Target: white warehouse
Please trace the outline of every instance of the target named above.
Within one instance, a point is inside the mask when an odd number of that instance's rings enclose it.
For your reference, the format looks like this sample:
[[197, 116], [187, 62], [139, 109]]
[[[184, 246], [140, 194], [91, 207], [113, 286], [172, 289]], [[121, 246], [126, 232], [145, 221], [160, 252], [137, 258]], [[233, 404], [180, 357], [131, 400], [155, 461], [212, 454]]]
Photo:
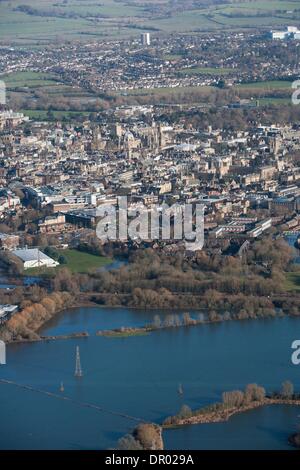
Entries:
[[55, 267], [60, 264], [42, 252], [38, 248], [26, 249], [18, 249], [11, 252], [23, 262], [24, 269], [44, 266], [47, 267]]
[[282, 40], [289, 39], [299, 40], [300, 38], [300, 32], [296, 26], [288, 26], [285, 31], [271, 31], [271, 33], [270, 33], [273, 40], [276, 39]]

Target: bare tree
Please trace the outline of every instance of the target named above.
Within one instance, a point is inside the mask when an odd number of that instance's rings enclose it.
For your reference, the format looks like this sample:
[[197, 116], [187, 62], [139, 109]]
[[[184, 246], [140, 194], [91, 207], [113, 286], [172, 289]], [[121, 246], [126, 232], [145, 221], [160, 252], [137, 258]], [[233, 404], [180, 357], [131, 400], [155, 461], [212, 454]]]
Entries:
[[294, 387], [293, 383], [289, 381], [286, 381], [282, 383], [282, 389], [281, 393], [283, 397], [288, 399], [293, 397], [294, 393]]
[[241, 390], [237, 390], [235, 391], [223, 392], [222, 397], [223, 402], [226, 407], [239, 407], [243, 404], [244, 400], [244, 394]]
[[263, 401], [265, 397], [266, 393], [265, 388], [261, 387], [256, 384], [248, 384], [245, 390], [245, 401], [246, 403], [250, 403], [254, 401]]

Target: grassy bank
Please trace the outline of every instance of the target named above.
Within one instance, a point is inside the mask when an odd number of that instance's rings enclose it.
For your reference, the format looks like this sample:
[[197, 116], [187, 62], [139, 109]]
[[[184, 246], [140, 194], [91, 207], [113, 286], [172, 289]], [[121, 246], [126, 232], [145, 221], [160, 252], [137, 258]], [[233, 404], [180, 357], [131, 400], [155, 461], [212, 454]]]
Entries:
[[272, 91], [281, 90], [285, 90], [290, 89], [292, 93], [292, 81], [284, 80], [271, 80], [269, 81], [260, 81], [254, 82], [244, 83], [237, 85], [237, 89], [250, 90]]

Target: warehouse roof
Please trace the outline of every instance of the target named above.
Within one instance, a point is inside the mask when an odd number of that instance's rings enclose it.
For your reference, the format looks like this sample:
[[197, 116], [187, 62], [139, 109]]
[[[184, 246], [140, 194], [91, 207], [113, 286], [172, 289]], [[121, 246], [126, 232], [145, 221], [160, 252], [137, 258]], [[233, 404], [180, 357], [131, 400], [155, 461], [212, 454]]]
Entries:
[[27, 249], [28, 248], [24, 249], [18, 249], [13, 251], [13, 254], [21, 259], [25, 262], [27, 261], [44, 260], [52, 260], [52, 258], [51, 258], [37, 248]]

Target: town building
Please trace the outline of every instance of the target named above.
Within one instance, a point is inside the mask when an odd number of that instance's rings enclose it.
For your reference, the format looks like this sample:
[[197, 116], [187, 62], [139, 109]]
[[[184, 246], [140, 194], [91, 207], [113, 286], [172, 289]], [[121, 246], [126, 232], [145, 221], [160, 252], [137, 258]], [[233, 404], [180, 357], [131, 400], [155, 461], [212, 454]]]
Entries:
[[147, 33], [142, 33], [141, 36], [141, 44], [144, 46], [150, 46], [151, 42], [151, 40], [150, 33], [146, 32]]
[[16, 305], [12, 305], [6, 304], [4, 305], [0, 305], [0, 325], [4, 323], [10, 319], [18, 310], [18, 306]]

